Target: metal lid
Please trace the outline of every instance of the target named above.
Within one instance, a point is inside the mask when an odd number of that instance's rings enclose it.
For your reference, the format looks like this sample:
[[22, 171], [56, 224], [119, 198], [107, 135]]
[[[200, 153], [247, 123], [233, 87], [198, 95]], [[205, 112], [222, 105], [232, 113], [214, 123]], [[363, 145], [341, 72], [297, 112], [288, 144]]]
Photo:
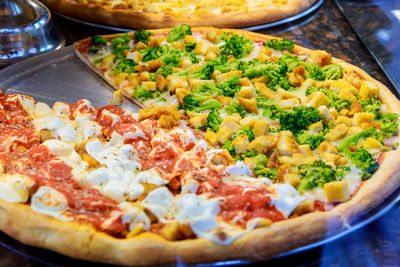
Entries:
[[55, 31], [52, 24], [50, 11], [41, 3], [36, 0], [0, 0], [0, 66], [4, 66], [34, 55], [60, 48], [64, 45], [64, 41]]

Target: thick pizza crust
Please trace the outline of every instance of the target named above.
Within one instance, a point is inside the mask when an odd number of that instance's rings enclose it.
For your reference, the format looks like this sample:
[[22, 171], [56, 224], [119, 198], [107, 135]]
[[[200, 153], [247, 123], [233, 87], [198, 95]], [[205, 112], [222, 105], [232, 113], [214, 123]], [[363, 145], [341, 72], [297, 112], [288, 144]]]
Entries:
[[68, 16], [89, 21], [106, 24], [114, 26], [128, 28], [149, 29], [166, 28], [181, 24], [187, 24], [194, 27], [210, 26], [221, 27], [243, 27], [267, 23], [290, 17], [300, 13], [310, 8], [317, 0], [293, 0], [289, 3], [278, 8], [274, 7], [253, 8], [242, 12], [232, 12], [209, 16], [200, 18], [196, 17], [190, 18], [177, 18], [167, 15], [162, 15], [154, 13], [120, 9], [102, 8], [96, 5], [84, 4], [75, 3], [69, 0], [40, 0], [54, 10]]
[[79, 259], [115, 264], [140, 266], [149, 265], [172, 264], [180, 260], [186, 263], [202, 263], [234, 259], [249, 260], [262, 260], [306, 244], [329, 237], [343, 230], [345, 225], [340, 214], [334, 211], [312, 213], [296, 218], [275, 223], [270, 226], [256, 229], [235, 240], [231, 245], [219, 245], [207, 239], [195, 239], [172, 242], [152, 233], [144, 233], [130, 239], [118, 239], [98, 231], [91, 227], [73, 222], [63, 222], [46, 215], [35, 212], [28, 205], [10, 203], [0, 200], [0, 229], [10, 236], [26, 244], [48, 249]]
[[[124, 265], [150, 265], [175, 263], [181, 260], [186, 263], [210, 262], [233, 259], [252, 260], [265, 260], [278, 254], [334, 235], [344, 230], [358, 218], [378, 205], [400, 186], [400, 149], [385, 153], [385, 160], [378, 170], [369, 180], [364, 183], [354, 197], [349, 201], [337, 206], [332, 210], [327, 212], [315, 212], [287, 220], [274, 223], [270, 226], [256, 229], [249, 232], [237, 239], [230, 245], [224, 246], [205, 239], [195, 239], [170, 242], [152, 233], [144, 233], [130, 239], [118, 239], [96, 230], [92, 227], [74, 222], [61, 222], [49, 216], [38, 213], [30, 209], [27, 205], [10, 203], [0, 200], [0, 229], [12, 237], [27, 244], [50, 249], [75, 258]], [[387, 105], [390, 112], [400, 113], [400, 102], [386, 87], [372, 78], [364, 71], [339, 59], [333, 59], [334, 63], [339, 64], [347, 71], [354, 71], [362, 77], [376, 84], [380, 89], [380, 97]], [[240, 33], [256, 41], [264, 41], [274, 37], [236, 30], [220, 30]], [[80, 47], [90, 44], [90, 39], [85, 39], [75, 44], [79, 56], [88, 64], [87, 58], [78, 51]], [[296, 46], [297, 50], [308, 55], [312, 50]], [[169, 30], [156, 30], [154, 34], [167, 34]], [[204, 32], [206, 28], [194, 28], [193, 32]], [[110, 40], [117, 36], [104, 36]]]

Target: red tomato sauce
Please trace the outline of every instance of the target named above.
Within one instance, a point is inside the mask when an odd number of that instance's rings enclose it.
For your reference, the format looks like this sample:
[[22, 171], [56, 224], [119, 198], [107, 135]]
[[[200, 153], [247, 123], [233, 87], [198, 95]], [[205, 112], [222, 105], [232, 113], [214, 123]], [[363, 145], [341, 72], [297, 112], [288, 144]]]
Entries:
[[256, 218], [267, 218], [274, 222], [286, 219], [284, 216], [271, 202], [270, 193], [268, 190], [250, 185], [245, 187], [243, 186], [231, 184], [227, 184], [223, 182], [221, 173], [210, 168], [206, 178], [201, 180], [202, 183], [198, 190], [198, 193], [210, 192], [210, 197], [222, 197], [222, 203], [220, 206], [220, 214], [223, 219], [227, 221], [232, 221], [243, 227], [246, 227], [246, 223], [250, 220]]
[[[61, 160], [52, 155], [48, 148], [40, 143], [40, 139], [38, 134], [35, 130], [29, 115], [20, 103], [16, 95], [0, 96], [0, 116], [1, 120], [0, 127], [0, 160], [4, 165], [4, 172], [11, 174], [17, 173], [26, 175], [32, 179], [38, 187], [43, 186], [48, 186], [56, 190], [64, 195], [68, 202], [68, 213], [77, 221], [83, 222], [91, 224], [96, 228], [117, 236], [126, 231], [126, 227], [122, 224], [121, 220], [117, 220], [110, 225], [105, 229], [101, 229], [101, 225], [109, 216], [112, 211], [119, 210], [118, 203], [106, 197], [102, 196], [98, 190], [81, 187], [72, 175], [72, 168]], [[10, 142], [13, 144], [23, 146], [27, 151], [23, 152], [19, 149], [14, 149], [16, 146], [10, 146]], [[10, 137], [18, 140], [16, 141], [10, 141]], [[93, 111], [93, 109], [88, 109], [82, 108], [87, 111]]]

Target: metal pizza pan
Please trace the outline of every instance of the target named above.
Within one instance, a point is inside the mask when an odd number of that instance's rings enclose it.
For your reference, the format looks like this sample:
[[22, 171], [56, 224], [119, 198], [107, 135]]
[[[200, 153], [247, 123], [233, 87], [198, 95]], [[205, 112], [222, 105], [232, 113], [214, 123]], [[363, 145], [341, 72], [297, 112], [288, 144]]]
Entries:
[[[49, 52], [43, 55], [36, 56], [10, 66], [0, 71], [0, 89], [5, 92], [12, 93], [28, 94], [37, 100], [51, 105], [55, 102], [60, 101], [69, 103], [73, 103], [80, 99], [85, 98], [89, 100], [97, 107], [108, 105], [111, 98], [113, 89], [95, 73], [85, 66], [73, 52], [73, 47], [69, 46], [56, 51]], [[351, 225], [344, 231], [334, 236], [284, 253], [277, 256], [271, 260], [278, 260], [282, 258], [293, 257], [297, 254], [306, 252], [329, 243], [361, 228], [374, 221], [383, 215], [396, 205], [400, 199], [400, 187], [390, 197], [386, 199], [376, 208]], [[0, 245], [30, 260], [50, 266], [56, 266], [61, 265], [72, 266], [76, 264], [83, 264], [92, 266], [91, 264], [69, 258], [47, 250], [28, 246], [12, 239], [0, 231]], [[243, 264], [252, 264], [255, 262], [243, 261], [226, 261], [213, 264], [215, 266], [223, 265], [228, 266]], [[125, 99], [122, 107], [136, 112], [140, 108], [135, 104]], [[196, 266], [204, 266], [206, 265], [200, 264]]]
[[[309, 15], [315, 11], [323, 4], [324, 0], [318, 0], [313, 6], [299, 14], [283, 19], [276, 21], [268, 23], [252, 26], [242, 28], [243, 30], [252, 31], [257, 31], [278, 26], [290, 23], [305, 17]], [[70, 20], [79, 23], [89, 26], [110, 30], [122, 32], [130, 32], [136, 29], [132, 29], [119, 27], [98, 23], [88, 21], [72, 17], [53, 10], [52, 11], [53, 13]]]

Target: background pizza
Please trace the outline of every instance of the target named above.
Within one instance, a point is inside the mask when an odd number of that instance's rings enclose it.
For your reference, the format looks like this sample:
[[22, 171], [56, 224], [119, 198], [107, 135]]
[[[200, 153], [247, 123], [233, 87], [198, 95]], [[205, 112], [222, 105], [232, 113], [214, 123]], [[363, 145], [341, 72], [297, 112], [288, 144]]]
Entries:
[[[168, 31], [156, 31], [153, 36], [145, 32], [104, 38], [97, 36], [76, 44], [83, 58], [93, 69], [104, 63], [100, 73], [116, 86], [115, 80], [125, 81], [147, 72], [149, 80], [141, 80], [130, 96], [147, 105], [142, 96], [154, 98], [161, 107], [143, 109], [136, 114], [113, 107], [97, 109], [84, 100], [72, 105], [58, 103], [51, 109], [43, 103], [35, 103], [28, 97], [14, 95], [2, 96], [3, 123], [2, 158], [3, 166], [2, 185], [5, 202], [1, 202], [3, 214], [2, 230], [24, 242], [53, 249], [78, 258], [125, 264], [149, 264], [174, 262], [177, 254], [187, 262], [212, 261], [234, 257], [242, 259], [264, 259], [282, 251], [323, 238], [344, 229], [346, 225], [376, 205], [398, 186], [398, 149], [394, 150], [396, 141], [398, 102], [386, 88], [355, 67], [330, 57], [326, 52], [309, 50], [295, 46], [288, 40], [279, 40], [271, 37], [231, 30], [197, 29], [191, 30], [185, 26]], [[196, 75], [197, 85], [191, 88], [183, 82], [173, 91], [171, 85], [178, 85], [176, 77], [166, 88], [157, 88], [157, 77], [170, 63], [180, 65], [164, 76], [179, 76], [182, 61], [193, 56], [184, 54], [179, 62], [160, 55], [161, 63], [152, 72], [148, 68], [151, 64], [145, 60], [130, 59], [140, 42], [147, 46], [137, 50], [155, 50], [162, 44], [170, 46], [175, 56], [182, 55], [171, 47], [178, 48], [196, 34], [194, 50], [201, 41], [207, 40], [215, 30], [218, 37], [209, 51], [215, 51], [215, 46], [227, 53], [228, 61], [209, 58], [203, 49], [193, 52], [201, 58], [182, 76]], [[168, 106], [169, 100], [161, 100], [156, 90], [166, 90], [172, 97], [176, 96], [184, 112]], [[138, 172], [133, 181], [116, 178], [123, 169]], [[317, 144], [313, 138], [304, 138], [302, 131], [314, 132], [326, 139]], [[22, 212], [31, 219], [29, 227], [23, 222], [13, 222]], [[266, 70], [273, 70], [285, 61], [286, 68], [272, 77]], [[276, 122], [265, 119], [270, 117], [274, 106], [280, 111]], [[310, 159], [309, 150], [316, 152], [314, 161], [298, 163], [292, 160]], [[217, 116], [215, 110], [223, 118], [216, 129], [210, 119]], [[203, 62], [202, 53], [215, 65], [213, 71]], [[310, 181], [321, 169], [324, 174], [315, 185]], [[238, 126], [229, 137], [221, 129]], [[239, 38], [245, 47], [232, 47], [232, 41]], [[248, 195], [252, 200], [245, 209], [240, 203]], [[260, 140], [275, 140], [277, 145], [263, 145]], [[179, 88], [188, 90], [181, 100], [178, 96]], [[200, 96], [204, 97], [197, 103], [187, 101]], [[304, 110], [311, 120], [304, 123]], [[31, 205], [11, 204], [7, 202], [25, 202]], [[293, 113], [302, 123], [292, 121]], [[155, 82], [150, 80], [150, 73], [155, 73]], [[318, 199], [322, 186], [325, 195]], [[324, 106], [330, 107], [328, 119]], [[70, 166], [73, 176], [66, 176]], [[153, 39], [158, 40], [156, 45], [150, 46]], [[24, 132], [26, 138], [19, 137], [19, 132]], [[204, 222], [217, 222], [205, 227]], [[255, 99], [257, 113], [251, 103]], [[165, 208], [170, 202], [174, 209]], [[301, 197], [294, 187], [303, 192]], [[334, 172], [334, 180], [328, 180]], [[65, 187], [63, 179], [69, 180]], [[214, 82], [215, 88], [207, 84]], [[162, 42], [172, 38], [167, 44]]]
[[41, 0], [51, 8], [61, 13], [72, 17], [119, 27], [144, 29], [165, 28], [184, 23], [193, 26], [239, 27], [251, 26], [275, 21], [296, 15], [310, 8], [317, 0], [266, 0], [262, 1], [244, 0], [237, 0], [233, 1], [229, 0], [211, 1], [207, 0], [191, 1], [178, 1], [174, 0], [164, 1], [150, 1], [114, 0], [110, 1], [94, 0]]

